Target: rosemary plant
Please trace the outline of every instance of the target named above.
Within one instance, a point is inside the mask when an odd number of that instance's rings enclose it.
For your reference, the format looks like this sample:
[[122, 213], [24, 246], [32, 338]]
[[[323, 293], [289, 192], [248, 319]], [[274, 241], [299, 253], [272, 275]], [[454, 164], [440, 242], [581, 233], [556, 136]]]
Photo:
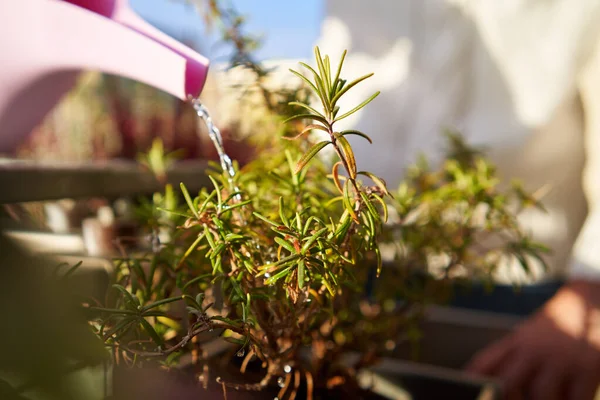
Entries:
[[[363, 131], [336, 131], [336, 124], [377, 98], [377, 92], [349, 111], [338, 108], [339, 98], [373, 74], [347, 81], [342, 74], [345, 51], [337, 66], [315, 49], [315, 68], [303, 63], [307, 75], [293, 70], [320, 105], [316, 108], [302, 101], [292, 101], [285, 113], [295, 112], [282, 126], [283, 139], [274, 147], [262, 150], [261, 158], [239, 169], [233, 178], [216, 166], [208, 172], [213, 186], [194, 194], [181, 185], [181, 199], [170, 186], [139, 210], [147, 226], [164, 240], [145, 254], [124, 254], [117, 262], [117, 279], [106, 302], [88, 304], [87, 309], [96, 332], [111, 349], [116, 363], [141, 364], [159, 361], [166, 367], [176, 366], [182, 355], [191, 354], [193, 362], [201, 362], [202, 344], [198, 337], [212, 332], [235, 345], [235, 354], [243, 358], [242, 371], [255, 359], [263, 366], [263, 377], [255, 382], [232, 382], [220, 379], [221, 385], [250, 390], [261, 390], [276, 382], [280, 384], [279, 399], [294, 398], [302, 386], [310, 399], [314, 389], [344, 385], [356, 389], [355, 373], [395, 346], [409, 327], [413, 308], [421, 298], [408, 288], [409, 270], [417, 270], [436, 278], [429, 257], [443, 253], [447, 260], [441, 282], [445, 284], [458, 268], [468, 277], [481, 270], [486, 277], [492, 272], [493, 255], [515, 254], [527, 265], [527, 254], [536, 256], [543, 249], [523, 236], [508, 206], [512, 194], [500, 192], [492, 168], [476, 154], [465, 152], [465, 147], [455, 137], [456, 154], [439, 173], [420, 166], [409, 181], [392, 195], [381, 178], [358, 167], [347, 135], [359, 135], [367, 145], [371, 140]], [[493, 235], [502, 233], [502, 246], [476, 250], [478, 234]], [[346, 349], [359, 349], [364, 357], [350, 367], [338, 361]], [[383, 268], [381, 249], [386, 242], [392, 250], [393, 266]], [[336, 158], [332, 163], [320, 151], [331, 147]], [[324, 131], [326, 139], [314, 142], [310, 132]], [[476, 224], [475, 209], [485, 208]], [[373, 288], [373, 278], [386, 274]], [[152, 163], [163, 167], [153, 152]], [[413, 302], [397, 302], [399, 295]]]

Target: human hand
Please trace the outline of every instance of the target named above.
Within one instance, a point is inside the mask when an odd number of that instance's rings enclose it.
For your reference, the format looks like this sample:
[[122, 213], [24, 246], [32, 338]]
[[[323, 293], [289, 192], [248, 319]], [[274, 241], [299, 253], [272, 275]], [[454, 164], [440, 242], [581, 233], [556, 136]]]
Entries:
[[593, 400], [600, 381], [600, 284], [581, 281], [574, 281], [563, 287], [537, 314], [528, 319], [511, 334], [478, 353], [469, 363], [467, 370], [473, 373], [496, 377], [503, 385], [506, 399], [557, 400]]

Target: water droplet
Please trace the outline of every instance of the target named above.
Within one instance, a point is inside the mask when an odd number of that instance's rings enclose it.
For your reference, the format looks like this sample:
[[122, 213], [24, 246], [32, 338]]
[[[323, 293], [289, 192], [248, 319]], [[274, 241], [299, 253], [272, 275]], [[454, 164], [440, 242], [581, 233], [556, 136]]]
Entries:
[[279, 398], [278, 397], [274, 397], [274, 399], [272, 400], [279, 400]]
[[288, 374], [292, 371], [292, 367], [289, 365], [285, 365], [284, 367], [284, 371], [287, 375]]
[[237, 357], [244, 357], [245, 353], [245, 351], [243, 348], [241, 349], [237, 352]]
[[312, 301], [313, 300], [309, 297], [308, 296], [305, 300], [305, 303], [311, 303]]
[[283, 388], [285, 385], [285, 379], [283, 377], [279, 377], [277, 381], [278, 386], [281, 388]]
[[263, 275], [267, 278], [270, 278], [271, 274], [270, 276], [270, 273], [266, 273]]

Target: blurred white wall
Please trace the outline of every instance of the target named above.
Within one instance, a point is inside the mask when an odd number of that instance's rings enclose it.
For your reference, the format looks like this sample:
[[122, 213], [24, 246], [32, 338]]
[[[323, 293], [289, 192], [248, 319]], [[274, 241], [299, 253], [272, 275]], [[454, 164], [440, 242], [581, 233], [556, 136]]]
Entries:
[[[405, 167], [423, 153], [433, 160], [439, 160], [442, 150], [441, 130], [446, 127], [459, 129], [471, 144], [485, 147], [505, 181], [520, 177], [530, 191], [547, 186], [551, 189], [544, 199], [549, 214], [534, 211], [523, 214], [521, 221], [534, 237], [554, 247], [550, 274], [545, 274], [538, 267], [533, 280], [564, 274], [572, 247], [586, 215], [586, 200], [583, 183], [586, 137], [597, 133], [598, 127], [586, 126], [584, 120], [597, 125], [599, 110], [592, 104], [582, 104], [581, 94], [600, 81], [587, 78], [587, 88], [582, 82], [583, 72], [590, 67], [598, 37], [600, 2], [596, 0], [577, 0], [577, 7], [570, 0], [514, 0], [492, 1], [452, 0], [326, 0], [326, 10], [319, 44], [324, 52], [337, 57], [344, 48], [349, 50], [344, 76], [351, 78], [375, 71], [375, 76], [349, 93], [340, 106], [351, 107], [378, 89], [382, 94], [365, 109], [343, 122], [345, 126], [364, 131], [374, 139], [373, 146], [354, 140], [358, 164], [386, 178], [392, 188], [401, 180]], [[502, 281], [531, 281], [509, 267], [497, 278]], [[600, 169], [593, 172], [589, 181], [600, 181]], [[594, 157], [599, 158], [600, 146], [593, 151]]]

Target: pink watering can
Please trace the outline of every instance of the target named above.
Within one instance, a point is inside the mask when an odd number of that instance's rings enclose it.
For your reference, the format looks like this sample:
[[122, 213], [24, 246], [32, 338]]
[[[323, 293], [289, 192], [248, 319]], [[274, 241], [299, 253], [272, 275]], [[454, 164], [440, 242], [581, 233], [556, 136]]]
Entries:
[[127, 0], [0, 0], [0, 153], [12, 151], [41, 121], [60, 99], [74, 84], [78, 73], [85, 70], [94, 70], [129, 78], [151, 85], [185, 101], [189, 96], [198, 97], [205, 83], [209, 62], [206, 58], [163, 33], [146, 22], [131, 9]]

